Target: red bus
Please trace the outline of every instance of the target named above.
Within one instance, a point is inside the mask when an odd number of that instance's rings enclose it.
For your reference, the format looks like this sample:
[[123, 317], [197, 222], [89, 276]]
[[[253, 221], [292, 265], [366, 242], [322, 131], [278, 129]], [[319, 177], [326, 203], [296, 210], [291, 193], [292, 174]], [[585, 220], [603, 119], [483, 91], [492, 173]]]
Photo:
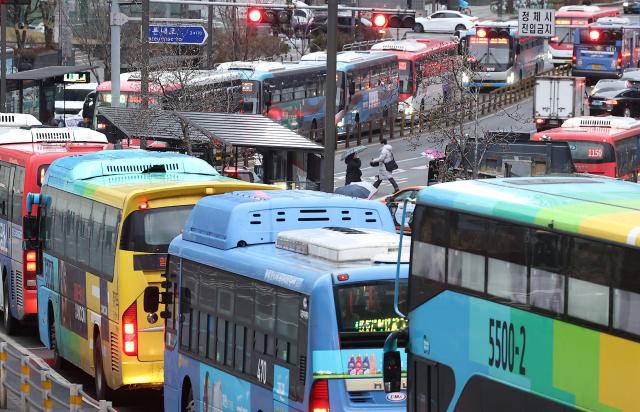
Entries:
[[550, 38], [549, 42], [548, 55], [549, 60], [556, 65], [570, 63], [573, 55], [574, 33], [576, 27], [583, 27], [591, 23], [596, 22], [598, 18], [605, 17], [613, 17], [621, 15], [619, 10], [614, 8], [602, 8], [595, 6], [572, 5], [561, 7], [555, 14], [555, 23], [556, 27], [555, 36]]
[[446, 92], [448, 82], [453, 80], [442, 75], [448, 73], [445, 69], [447, 58], [456, 55], [456, 45], [453, 41], [430, 39], [412, 39], [408, 40], [388, 41], [377, 43], [370, 50], [392, 53], [397, 56], [399, 68], [399, 100], [398, 111], [400, 116], [404, 112], [407, 116], [417, 110], [423, 110], [436, 104]]
[[[242, 80], [239, 73], [229, 72], [221, 72], [214, 70], [178, 70], [165, 72], [151, 72], [149, 76], [149, 107], [160, 107], [171, 110], [185, 110], [191, 108], [188, 100], [198, 97], [198, 111], [219, 112], [239, 112], [242, 93]], [[140, 107], [142, 102], [141, 91], [141, 72], [132, 72], [120, 75], [120, 107]], [[94, 108], [111, 105], [111, 81], [107, 81], [97, 85]], [[97, 110], [94, 110], [93, 121], [93, 129], [101, 131], [105, 131], [107, 124], [97, 119]]]
[[572, 158], [578, 172], [581, 172], [618, 178], [637, 182], [640, 169], [640, 121], [631, 118], [610, 116], [606, 117], [592, 117], [587, 116], [571, 118], [565, 121], [561, 127], [539, 132], [533, 135], [532, 140], [547, 141], [567, 141], [571, 150]]
[[48, 166], [56, 159], [66, 156], [94, 152], [106, 148], [108, 143], [105, 135], [89, 129], [79, 128], [14, 128], [22, 126], [18, 115], [0, 114], [0, 267], [2, 274], [0, 300], [6, 334], [14, 334], [20, 320], [37, 314], [37, 293], [36, 274], [38, 269], [36, 252], [27, 248], [23, 249], [23, 218], [26, 214], [25, 205], [27, 193], [38, 193]]

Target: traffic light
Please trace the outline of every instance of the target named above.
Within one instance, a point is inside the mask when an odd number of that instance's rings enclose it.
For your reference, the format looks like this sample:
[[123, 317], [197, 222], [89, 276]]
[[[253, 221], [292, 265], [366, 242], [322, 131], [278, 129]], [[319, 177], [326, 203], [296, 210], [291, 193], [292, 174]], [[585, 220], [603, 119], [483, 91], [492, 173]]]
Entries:
[[415, 12], [374, 12], [372, 18], [372, 22], [375, 28], [413, 28], [415, 23]]
[[476, 37], [481, 38], [509, 38], [509, 28], [502, 28], [480, 27], [476, 27]]
[[291, 10], [283, 9], [275, 9], [260, 7], [250, 7], [247, 12], [247, 22], [250, 24], [269, 24], [273, 26], [278, 26], [290, 24], [292, 14]]

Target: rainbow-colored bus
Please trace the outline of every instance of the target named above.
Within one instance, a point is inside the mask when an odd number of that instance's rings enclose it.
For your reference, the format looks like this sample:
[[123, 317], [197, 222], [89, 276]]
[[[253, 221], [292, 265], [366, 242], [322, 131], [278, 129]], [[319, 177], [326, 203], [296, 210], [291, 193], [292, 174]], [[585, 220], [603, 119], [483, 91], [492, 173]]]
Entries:
[[[636, 411], [640, 402], [636, 389], [640, 383], [640, 279], [640, 185], [604, 178], [574, 177], [542, 177], [463, 181], [428, 187], [420, 192], [414, 216], [409, 284], [408, 373], [408, 411], [532, 411], [549, 410]], [[385, 364], [400, 354], [390, 350], [385, 355]], [[391, 388], [397, 381], [387, 374], [387, 382]]]
[[[146, 316], [142, 306], [143, 292], [148, 285], [160, 285], [165, 268], [169, 243], [181, 231], [194, 204], [203, 196], [242, 189], [269, 189], [274, 187], [249, 183], [220, 176], [213, 167], [200, 159], [173, 153], [158, 153], [135, 150], [108, 150], [92, 154], [62, 158], [52, 162], [45, 176], [40, 195], [29, 194], [27, 209], [30, 216], [32, 203], [38, 203], [38, 224], [36, 249], [38, 260], [38, 321], [41, 341], [54, 352], [54, 361], [59, 367], [64, 359], [94, 376], [98, 399], [109, 398], [112, 389], [162, 386], [164, 377], [163, 358], [163, 325], [155, 318]], [[30, 217], [25, 223], [27, 232], [35, 231]]]

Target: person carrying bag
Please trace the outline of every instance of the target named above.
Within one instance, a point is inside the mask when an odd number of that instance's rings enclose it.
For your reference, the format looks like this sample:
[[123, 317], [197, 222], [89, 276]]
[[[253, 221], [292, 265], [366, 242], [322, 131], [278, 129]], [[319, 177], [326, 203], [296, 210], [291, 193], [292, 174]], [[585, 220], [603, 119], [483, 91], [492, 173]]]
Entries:
[[376, 182], [372, 185], [376, 188], [379, 187], [383, 180], [388, 180], [393, 187], [395, 192], [399, 191], [399, 186], [393, 178], [391, 173], [398, 168], [398, 166], [394, 158], [392, 151], [392, 146], [388, 144], [386, 139], [381, 139], [381, 145], [382, 145], [379, 156], [371, 161], [370, 164], [373, 167], [378, 166], [378, 174], [376, 177]]

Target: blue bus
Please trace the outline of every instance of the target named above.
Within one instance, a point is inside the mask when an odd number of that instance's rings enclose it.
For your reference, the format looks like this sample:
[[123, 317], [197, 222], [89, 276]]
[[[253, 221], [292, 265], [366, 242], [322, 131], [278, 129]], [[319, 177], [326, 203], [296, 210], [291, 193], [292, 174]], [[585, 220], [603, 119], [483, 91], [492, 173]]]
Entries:
[[[166, 411], [405, 411], [406, 392], [402, 391], [386, 395], [382, 386], [382, 345], [388, 332], [404, 327], [406, 323], [394, 313], [393, 302], [399, 239], [390, 215], [382, 204], [324, 193], [301, 191], [241, 191], [203, 198], [192, 210], [182, 234], [173, 240], [169, 248], [166, 289], [161, 295], [153, 285], [145, 290], [145, 311], [151, 316], [157, 316], [159, 294], [168, 303], [161, 314], [165, 319], [165, 374], [164, 401]], [[399, 265], [401, 307], [405, 307], [407, 264]], [[408, 248], [402, 259], [408, 261]]]
[[640, 53], [639, 35], [640, 31], [640, 26], [630, 24], [627, 18], [608, 17], [601, 18], [585, 27], [575, 29], [572, 65], [572, 75], [586, 77], [589, 81], [593, 81], [604, 78], [610, 78], [615, 79], [621, 76], [625, 68], [637, 67], [639, 63]]
[[320, 132], [323, 128], [325, 113], [325, 91], [326, 69], [324, 65], [320, 64], [311, 65], [286, 62], [268, 62], [264, 61], [250, 62], [238, 61], [223, 63], [218, 66], [216, 70], [240, 73], [242, 80], [242, 97], [241, 112], [251, 114], [262, 114], [300, 134], [309, 136], [311, 140], [320, 141], [322, 136]]
[[[408, 412], [435, 411], [635, 411], [640, 403], [638, 365], [634, 360], [640, 358], [640, 286], [637, 273], [640, 266], [640, 185], [603, 177], [536, 177], [460, 181], [431, 186], [420, 191], [414, 213], [408, 303], [408, 331], [391, 333], [390, 340], [408, 332], [406, 349], [408, 360]], [[384, 356], [385, 384], [391, 389], [400, 386], [400, 378], [388, 366], [402, 355], [389, 346]]]
[[[396, 55], [392, 53], [365, 51], [346, 51], [338, 53], [336, 66], [337, 72], [337, 111], [336, 118], [338, 135], [345, 135], [348, 126], [352, 132], [358, 123], [364, 123], [372, 121], [376, 127], [381, 119], [386, 124], [396, 116], [399, 100], [398, 59]], [[311, 62], [326, 61], [326, 52], [313, 52], [302, 57], [301, 62]]]
[[545, 41], [542, 37], [520, 36], [517, 25], [517, 21], [508, 21], [506, 22], [489, 22], [483, 23], [469, 29], [461, 40], [461, 49], [470, 73], [462, 73], [462, 82], [465, 87], [476, 88], [496, 88], [511, 85], [523, 79], [536, 75], [544, 70]]

